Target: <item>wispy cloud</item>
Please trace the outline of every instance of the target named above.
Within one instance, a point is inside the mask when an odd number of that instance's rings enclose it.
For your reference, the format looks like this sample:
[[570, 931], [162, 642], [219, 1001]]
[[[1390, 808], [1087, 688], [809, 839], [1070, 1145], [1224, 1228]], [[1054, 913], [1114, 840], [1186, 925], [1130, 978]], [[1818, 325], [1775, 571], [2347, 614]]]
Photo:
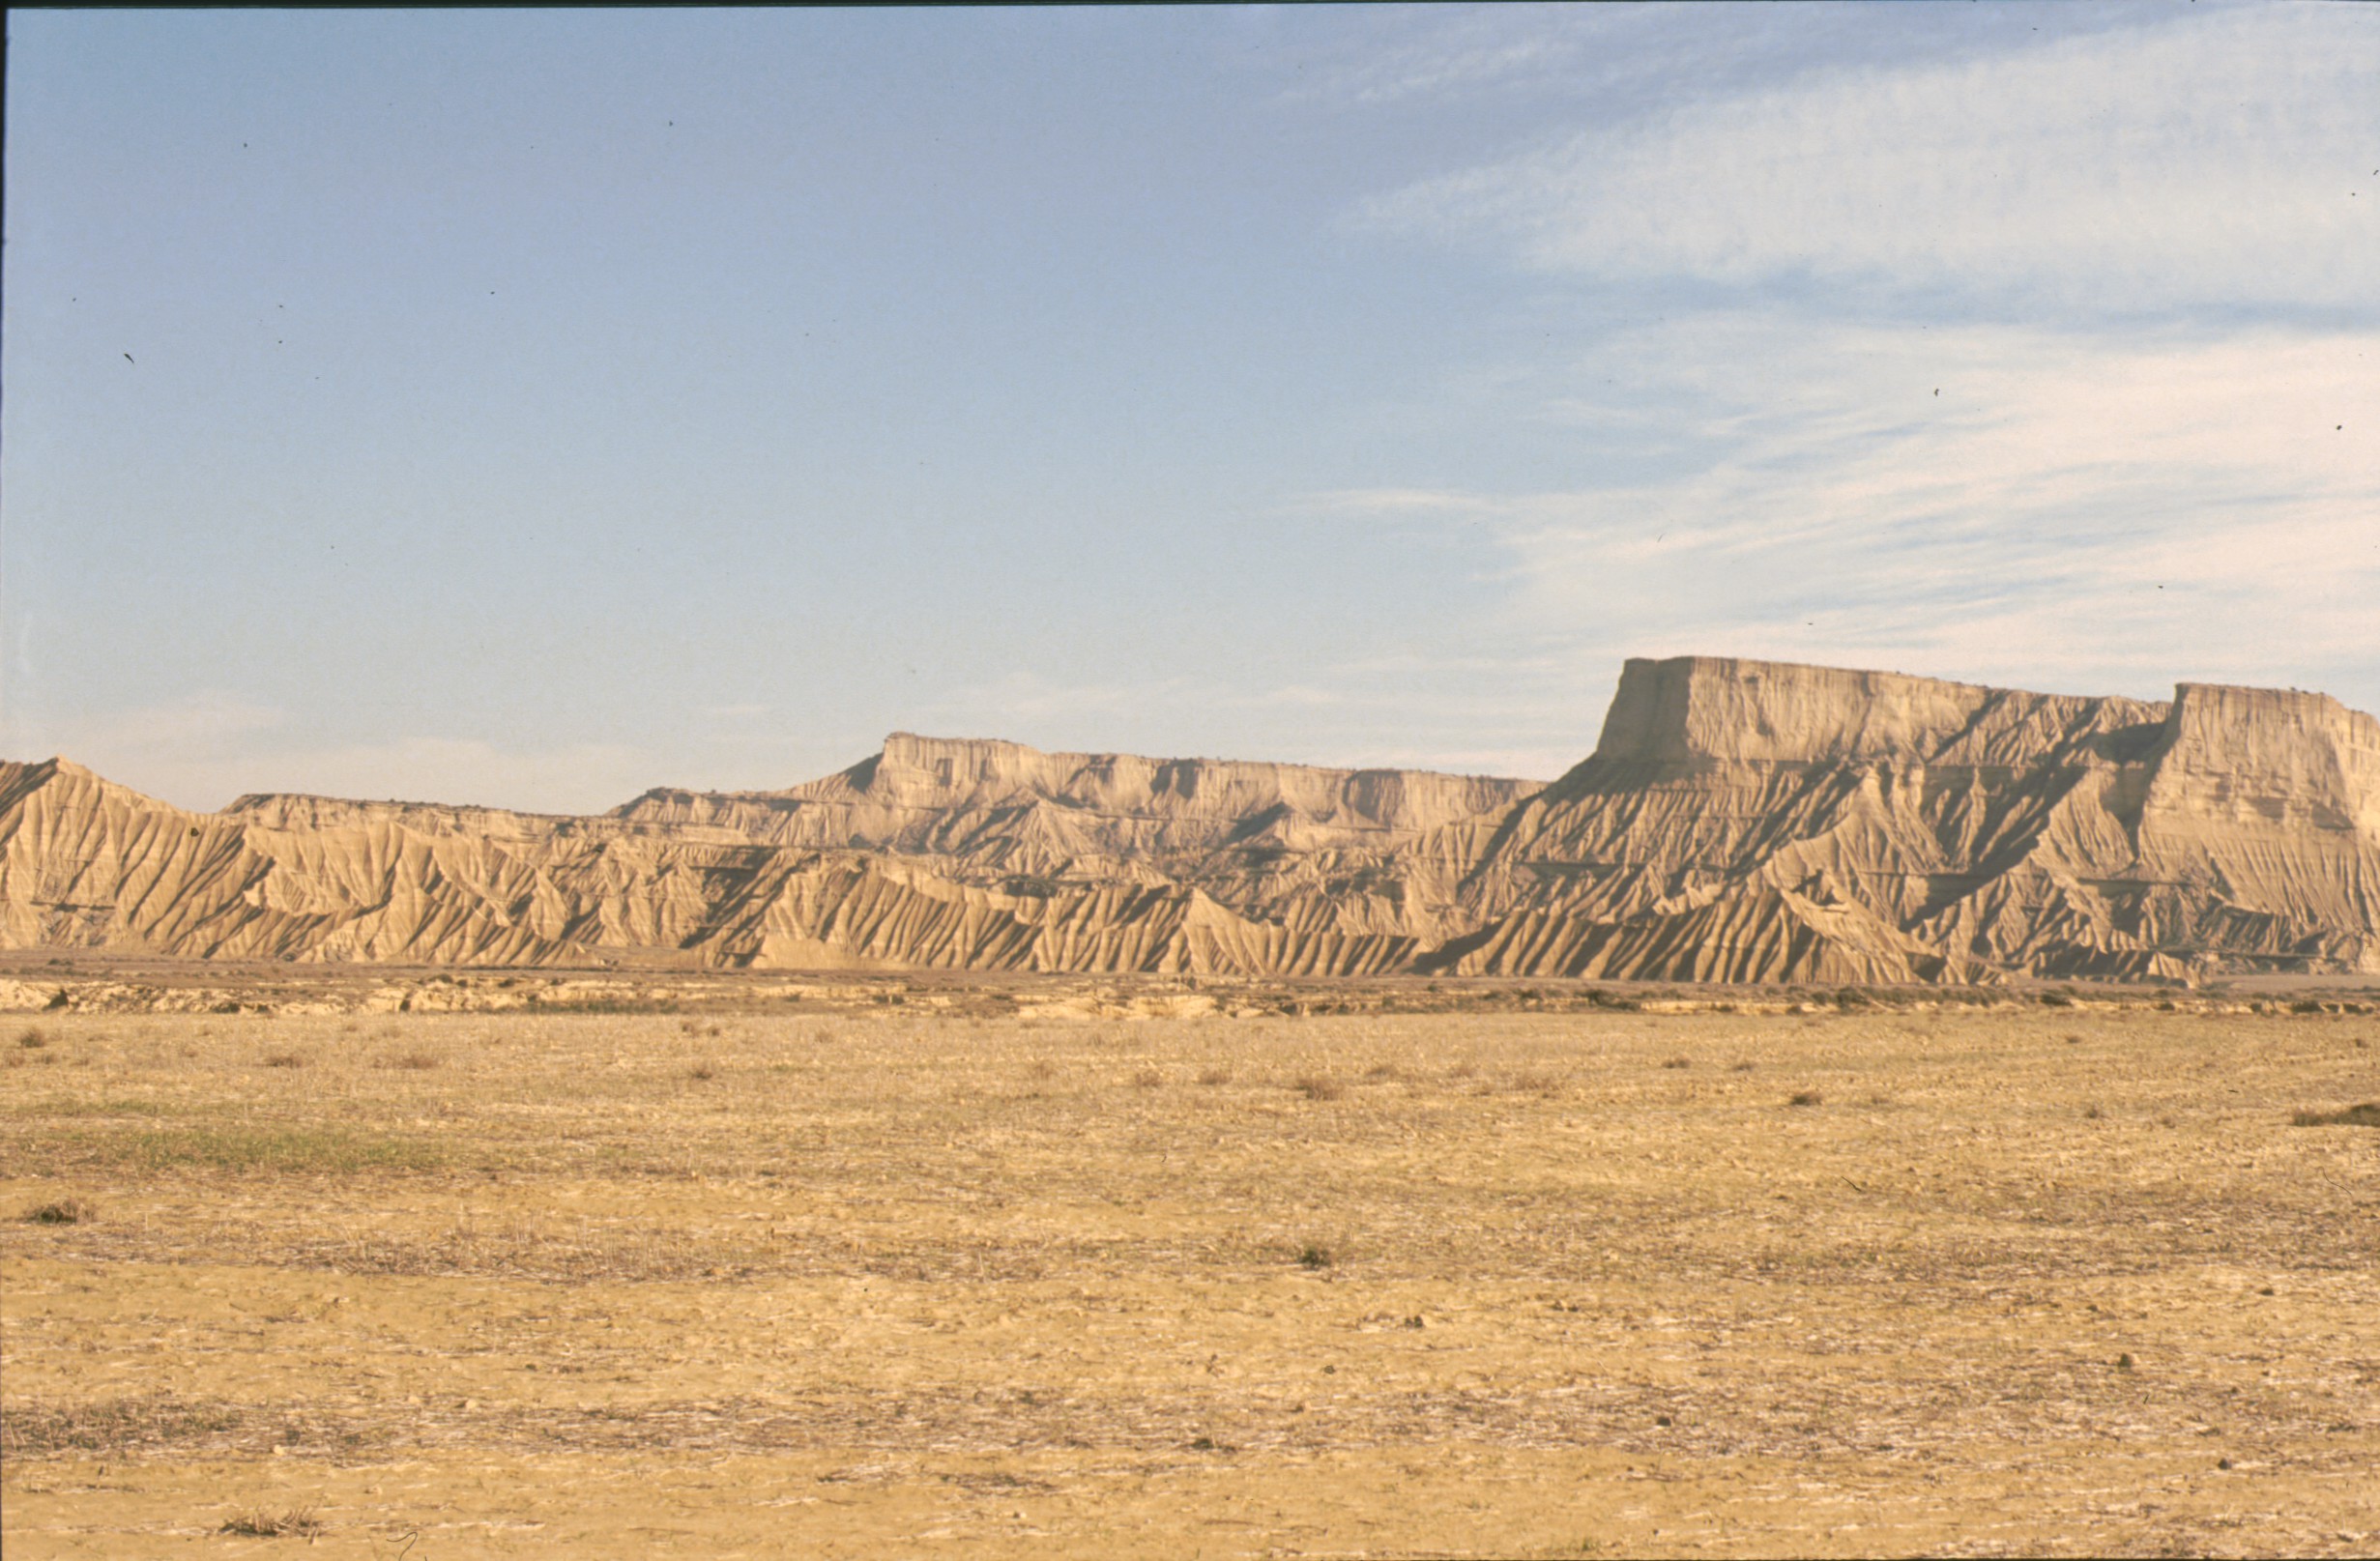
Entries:
[[[1519, 622], [1600, 654], [1692, 650], [1850, 662], [2073, 687], [2079, 677], [2154, 686], [2174, 676], [2266, 680], [2326, 668], [2345, 695], [2380, 692], [2371, 605], [2380, 594], [2380, 333], [2311, 335], [2263, 332], [2206, 340], [2137, 341], [1994, 326], [1943, 329], [1849, 328], [1793, 317], [1701, 317], [1622, 339], [1590, 376], [1599, 392], [1553, 398], [1546, 414], [1595, 422], [1612, 399], [1654, 408], [1701, 457], [1683, 472], [1556, 491], [1389, 490], [1318, 495], [1317, 512], [1479, 525], [1496, 541]], [[1601, 387], [1614, 363], [1624, 393]]]
[[1519, 156], [1391, 192], [1366, 205], [1359, 219], [1373, 226], [1510, 247], [1529, 265], [1611, 278], [1688, 277], [1726, 284], [1790, 282], [1915, 300], [1958, 297], [2128, 309], [2211, 304], [2370, 308], [2380, 264], [2380, 19], [2363, 8], [2252, 8], [1963, 59], [1818, 72], [1549, 140]]
[[1415, 33], [1322, 64], [1284, 95], [1292, 101], [1322, 101], [1353, 105], [1380, 105], [1449, 95], [1468, 96], [1556, 76], [1572, 77], [1592, 64], [1601, 28], [1580, 26], [1583, 14], [1565, 8], [1519, 7], [1445, 15]]

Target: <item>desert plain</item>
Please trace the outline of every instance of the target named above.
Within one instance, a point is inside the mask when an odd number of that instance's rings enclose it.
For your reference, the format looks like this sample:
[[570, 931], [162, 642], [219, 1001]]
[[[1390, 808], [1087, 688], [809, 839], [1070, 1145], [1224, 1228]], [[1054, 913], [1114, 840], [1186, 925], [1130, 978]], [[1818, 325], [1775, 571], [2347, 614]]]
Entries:
[[7, 1015], [0, 1035], [0, 1321], [6, 1553], [30, 1557], [824, 1555], [1416, 1556], [2375, 1553], [2380, 1541], [2380, 992], [1628, 990], [1521, 983], [701, 977], [670, 984], [376, 973], [200, 988], [66, 980], [57, 1010]]

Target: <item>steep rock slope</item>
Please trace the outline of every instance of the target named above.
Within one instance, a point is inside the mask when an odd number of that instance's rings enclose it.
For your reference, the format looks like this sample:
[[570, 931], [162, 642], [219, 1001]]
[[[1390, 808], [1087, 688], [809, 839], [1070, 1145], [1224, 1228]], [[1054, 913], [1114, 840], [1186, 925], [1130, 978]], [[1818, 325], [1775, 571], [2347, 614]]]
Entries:
[[74, 946], [210, 957], [539, 965], [616, 961], [745, 965], [1373, 973], [1408, 963], [1418, 945], [1380, 864], [1430, 824], [1533, 792], [1533, 783], [1405, 772], [1041, 753], [1008, 742], [943, 742], [902, 736], [852, 771], [786, 793], [724, 796], [662, 791], [593, 819], [279, 795], [245, 796], [217, 816], [174, 810], [63, 761], [0, 766], [0, 938], [10, 946]]
[[2319, 695], [2183, 684], [2173, 704], [2035, 694], [1885, 674], [1691, 657], [1628, 663], [1596, 753], [1539, 795], [1512, 808], [1486, 840], [1420, 848], [1466, 864], [1455, 899], [1480, 926], [1424, 961], [1460, 971], [1738, 980], [1891, 981], [1980, 978], [2000, 972], [2144, 979], [2223, 968], [2380, 969], [2380, 828], [2371, 795], [2380, 778], [2380, 724]]
[[1243, 863], [1333, 850], [1381, 852], [1408, 842], [1427, 829], [1503, 805], [1534, 792], [1540, 783], [1389, 769], [1343, 770], [1272, 764], [1042, 752], [1011, 741], [938, 739], [895, 733], [879, 754], [838, 774], [786, 791], [721, 795], [657, 788], [607, 816], [633, 824], [718, 831], [722, 837], [776, 845], [887, 851], [936, 860], [970, 878], [1005, 876], [1104, 878], [1120, 872], [1203, 877]]
[[1352, 974], [1405, 970], [1666, 980], [1873, 982], [2053, 977], [2170, 978], [2225, 969], [2380, 970], [2380, 723], [2320, 695], [2184, 683], [2171, 703], [2027, 693], [1892, 674], [1686, 656], [1628, 662], [1595, 753], [1553, 785], [1412, 772], [1039, 752], [1017, 744], [896, 736], [860, 766], [788, 791], [723, 795], [660, 789], [595, 818], [283, 795], [245, 796], [218, 815], [178, 811], [63, 761], [0, 766], [0, 943], [219, 957], [537, 965], [631, 962], [741, 966]]

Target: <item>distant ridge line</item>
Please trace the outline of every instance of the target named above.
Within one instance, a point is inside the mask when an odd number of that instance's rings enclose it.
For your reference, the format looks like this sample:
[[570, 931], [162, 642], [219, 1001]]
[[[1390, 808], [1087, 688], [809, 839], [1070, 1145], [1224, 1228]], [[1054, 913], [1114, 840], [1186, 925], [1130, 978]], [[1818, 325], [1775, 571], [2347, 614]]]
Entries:
[[1552, 783], [1429, 771], [1044, 751], [1012, 741], [895, 734], [858, 765], [779, 792], [717, 793], [658, 786], [604, 813], [579, 817], [464, 805], [250, 793], [215, 815], [169, 808], [63, 759], [0, 766], [0, 947], [124, 950], [179, 957], [531, 967], [662, 961], [717, 968], [1134, 971], [1262, 975], [1461, 974], [1737, 982], [1991, 982], [2029, 977], [2186, 982], [2223, 972], [2380, 972], [2380, 723], [2322, 694], [2185, 681], [2171, 701], [2042, 694], [1902, 674], [1721, 657], [1629, 659], [1592, 754]]

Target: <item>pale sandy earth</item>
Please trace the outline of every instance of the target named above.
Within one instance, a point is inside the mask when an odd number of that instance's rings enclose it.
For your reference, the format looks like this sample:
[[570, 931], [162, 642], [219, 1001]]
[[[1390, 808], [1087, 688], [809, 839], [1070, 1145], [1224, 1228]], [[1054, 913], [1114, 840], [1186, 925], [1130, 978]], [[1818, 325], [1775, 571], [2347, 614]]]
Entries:
[[[1044, 1018], [889, 984], [869, 993], [664, 1013], [20, 1013], [0, 1026], [0, 1325], [6, 1549], [11, 1561], [56, 1556], [1428, 1555], [2380, 1553], [2380, 1128], [2291, 1122], [2380, 1097], [2380, 1022], [2370, 1002], [2231, 1013], [2193, 997], [1759, 1013], [1531, 1010], [1526, 998], [1441, 1013], [1229, 1018]], [[221, 1533], [228, 1520], [310, 1512], [312, 1541]], [[16, 1218], [69, 1199], [93, 1211], [75, 1225]]]

